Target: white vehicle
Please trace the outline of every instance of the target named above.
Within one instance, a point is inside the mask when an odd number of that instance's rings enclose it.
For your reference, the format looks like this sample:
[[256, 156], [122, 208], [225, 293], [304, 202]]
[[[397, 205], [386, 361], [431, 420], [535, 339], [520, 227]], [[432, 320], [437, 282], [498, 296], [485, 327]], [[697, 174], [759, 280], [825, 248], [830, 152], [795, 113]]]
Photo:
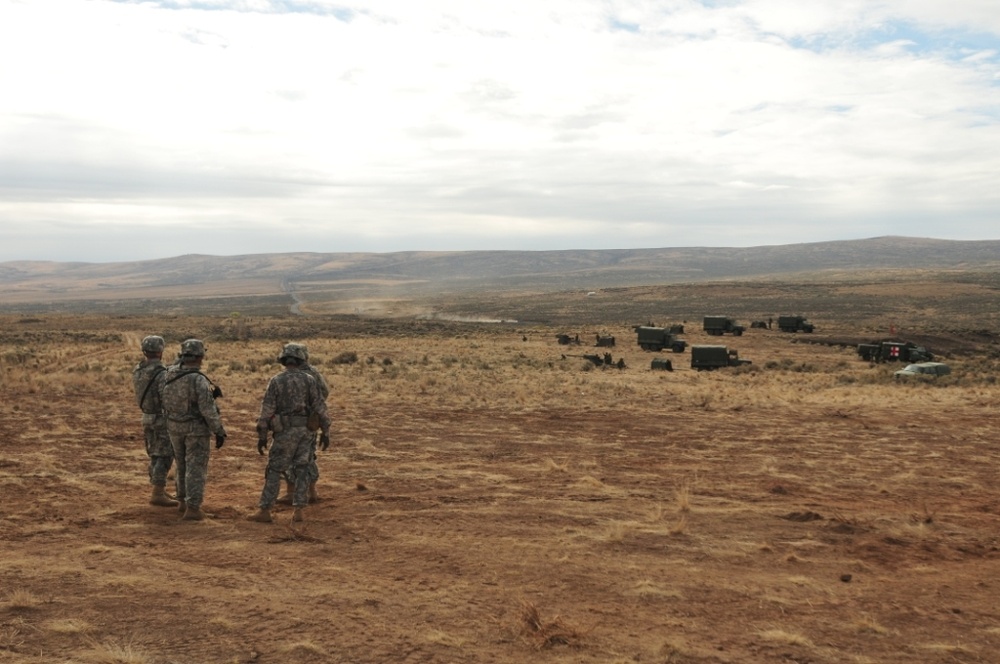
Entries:
[[936, 362], [922, 362], [908, 365], [904, 368], [893, 373], [896, 380], [913, 376], [926, 376], [933, 377], [950, 374], [951, 370], [947, 364]]

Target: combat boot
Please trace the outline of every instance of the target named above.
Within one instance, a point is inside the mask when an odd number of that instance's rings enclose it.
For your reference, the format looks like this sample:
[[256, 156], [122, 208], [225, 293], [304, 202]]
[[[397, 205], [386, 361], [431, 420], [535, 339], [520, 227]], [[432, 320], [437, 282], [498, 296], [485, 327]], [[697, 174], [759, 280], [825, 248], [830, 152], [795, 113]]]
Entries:
[[316, 482], [311, 482], [309, 488], [308, 499], [310, 503], [314, 503], [320, 500], [316, 487]]
[[258, 512], [246, 518], [250, 521], [262, 523], [269, 523], [273, 522], [273, 520], [269, 509], [261, 507]]
[[156, 486], [154, 485], [152, 489], [152, 494], [149, 503], [152, 505], [166, 507], [174, 507], [178, 505], [178, 501], [172, 499], [166, 494], [164, 486]]
[[286, 490], [285, 495], [277, 499], [276, 503], [291, 505], [293, 500], [295, 486], [293, 482], [286, 480], [285, 483], [285, 488]]
[[304, 507], [298, 506], [294, 508], [292, 519], [293, 522], [300, 522], [304, 521]]
[[202, 511], [197, 507], [187, 506], [184, 513], [182, 518], [185, 520], [192, 520], [199, 521], [204, 519], [204, 515]]

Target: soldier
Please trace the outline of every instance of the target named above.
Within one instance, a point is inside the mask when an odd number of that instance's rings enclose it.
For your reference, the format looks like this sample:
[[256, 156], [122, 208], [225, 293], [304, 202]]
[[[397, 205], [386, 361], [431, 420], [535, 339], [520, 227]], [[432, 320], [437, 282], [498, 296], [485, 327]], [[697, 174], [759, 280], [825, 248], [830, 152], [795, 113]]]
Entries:
[[[316, 380], [322, 398], [325, 402], [329, 395], [329, 387], [327, 381], [317, 369], [308, 362], [308, 350], [306, 346], [301, 344], [287, 344], [285, 348], [300, 348], [305, 358], [305, 363], [299, 367], [300, 371], [306, 372]], [[308, 499], [311, 503], [319, 500], [316, 488], [319, 476], [316, 451], [317, 441], [314, 433], [311, 451], [311, 455], [308, 470], [309, 484]], [[286, 492], [284, 496], [276, 501], [282, 504], [292, 504], [294, 491], [295, 480], [287, 471], [284, 475], [285, 479]]]
[[299, 344], [286, 344], [277, 360], [284, 366], [284, 370], [270, 379], [263, 399], [257, 424], [258, 440], [257, 450], [262, 456], [267, 446], [267, 431], [274, 431], [273, 443], [269, 452], [264, 484], [259, 503], [259, 511], [250, 517], [253, 522], [272, 523], [271, 510], [279, 493], [282, 473], [287, 471], [294, 482], [292, 503], [294, 507], [292, 521], [303, 521], [303, 508], [308, 504], [309, 466], [314, 450], [316, 429], [321, 430], [320, 441], [321, 449], [325, 451], [330, 443], [329, 431], [330, 419], [317, 382], [311, 375], [302, 370], [307, 361], [307, 355]]
[[148, 467], [149, 480], [152, 487], [152, 494], [149, 502], [153, 505], [167, 507], [175, 507], [178, 503], [167, 495], [165, 489], [168, 473], [173, 463], [174, 456], [161, 404], [159, 386], [163, 381], [166, 368], [162, 362], [162, 354], [164, 347], [164, 338], [152, 335], [142, 339], [141, 346], [145, 359], [138, 363], [133, 370], [132, 379], [137, 404], [142, 411], [142, 421], [146, 452], [149, 458]]
[[200, 520], [204, 518], [201, 510], [210, 452], [210, 435], [214, 433], [216, 450], [222, 447], [227, 435], [222, 423], [216, 401], [222, 394], [200, 370], [205, 353], [204, 343], [197, 339], [189, 339], [181, 343], [179, 362], [168, 369], [164, 377], [161, 389], [161, 399], [176, 463], [176, 482], [179, 507], [185, 520]]

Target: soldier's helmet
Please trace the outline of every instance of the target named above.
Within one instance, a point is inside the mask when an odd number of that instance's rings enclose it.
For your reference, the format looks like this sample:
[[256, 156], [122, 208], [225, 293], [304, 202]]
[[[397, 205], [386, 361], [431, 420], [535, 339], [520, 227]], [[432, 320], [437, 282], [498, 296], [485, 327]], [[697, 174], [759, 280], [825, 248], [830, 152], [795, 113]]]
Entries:
[[180, 355], [183, 357], [204, 357], [205, 353], [205, 347], [204, 342], [198, 339], [189, 339], [182, 342], [181, 345]]
[[309, 356], [308, 350], [306, 345], [299, 343], [291, 343], [286, 345], [292, 347], [299, 349], [302, 354], [302, 359], [306, 361], [308, 360]]
[[151, 335], [142, 339], [141, 346], [142, 351], [147, 354], [151, 354], [162, 353], [165, 345], [164, 339], [161, 336]]
[[308, 355], [305, 346], [295, 343], [288, 343], [283, 348], [281, 353], [278, 358], [279, 362], [283, 362], [286, 358], [293, 358], [303, 362], [307, 361]]

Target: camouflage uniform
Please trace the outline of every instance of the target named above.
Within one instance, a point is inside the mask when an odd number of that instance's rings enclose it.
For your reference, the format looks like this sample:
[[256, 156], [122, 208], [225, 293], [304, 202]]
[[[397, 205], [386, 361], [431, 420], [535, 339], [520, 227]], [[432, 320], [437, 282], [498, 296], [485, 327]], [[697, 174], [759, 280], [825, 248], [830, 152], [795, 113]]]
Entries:
[[[142, 420], [146, 452], [149, 458], [148, 469], [150, 485], [162, 487], [166, 485], [167, 476], [173, 462], [174, 455], [162, 410], [159, 390], [162, 385], [166, 368], [160, 359], [153, 357], [148, 357], [136, 365], [132, 373], [132, 380], [137, 404], [143, 413]], [[148, 355], [157, 355], [163, 352], [164, 340], [157, 336], [148, 336], [142, 340], [142, 351]]]
[[[307, 373], [314, 378], [320, 391], [321, 398], [325, 402], [329, 395], [329, 387], [327, 381], [317, 369], [308, 363], [308, 350], [303, 344], [287, 344], [285, 348], [300, 348], [305, 356], [307, 362], [299, 367], [299, 371]], [[315, 486], [319, 478], [319, 473], [316, 450], [318, 436], [314, 434], [307, 472], [308, 481], [310, 489], [310, 500], [315, 496]], [[291, 469], [282, 474], [289, 487], [288, 495], [279, 502], [291, 502], [292, 488], [296, 481]]]
[[[273, 442], [269, 451], [264, 485], [259, 504], [261, 510], [269, 511], [277, 500], [283, 472], [294, 479], [293, 506], [300, 508], [308, 504], [309, 478], [309, 464], [315, 459], [316, 434], [307, 428], [307, 422], [310, 412], [318, 415], [320, 428], [324, 436], [329, 436], [330, 418], [317, 381], [300, 366], [287, 365], [283, 371], [270, 379], [262, 403], [257, 425], [258, 435], [264, 437], [268, 429], [274, 432]], [[287, 345], [281, 360], [286, 352], [302, 353], [294, 356], [303, 359], [304, 352], [289, 350]]]
[[[325, 403], [329, 395], [329, 387], [327, 382], [320, 372], [310, 364], [307, 363], [300, 369], [313, 377], [317, 384], [322, 399]], [[307, 473], [308, 475], [310, 486], [314, 486], [319, 478], [319, 473], [316, 450], [317, 444], [317, 435], [314, 434], [312, 445], [310, 462]]]
[[214, 386], [199, 370], [199, 362], [189, 359], [203, 357], [204, 345], [198, 340], [188, 340], [182, 343], [181, 362], [167, 369], [161, 390], [161, 397], [168, 430], [177, 465], [176, 479], [177, 497], [190, 510], [198, 512], [203, 501], [210, 450], [210, 434], [225, 438], [226, 434], [213, 393]]

